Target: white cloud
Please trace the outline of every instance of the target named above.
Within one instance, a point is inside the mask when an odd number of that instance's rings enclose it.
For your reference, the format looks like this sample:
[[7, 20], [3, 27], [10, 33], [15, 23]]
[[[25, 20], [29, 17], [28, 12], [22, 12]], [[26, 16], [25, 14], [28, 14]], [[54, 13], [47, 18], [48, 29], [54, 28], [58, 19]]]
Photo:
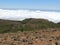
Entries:
[[0, 9], [0, 19], [4, 19], [13, 20], [22, 20], [26, 18], [41, 18], [48, 19], [50, 21], [56, 22], [60, 22], [60, 12], [52, 12], [44, 11], [34, 10], [36, 11], [30, 10], [6, 10]]

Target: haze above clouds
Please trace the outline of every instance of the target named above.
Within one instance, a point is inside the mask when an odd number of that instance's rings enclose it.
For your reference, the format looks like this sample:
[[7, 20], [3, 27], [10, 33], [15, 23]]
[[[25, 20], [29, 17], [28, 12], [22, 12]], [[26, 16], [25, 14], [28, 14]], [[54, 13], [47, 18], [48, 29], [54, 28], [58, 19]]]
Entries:
[[34, 10], [36, 11], [30, 10], [8, 10], [0, 9], [0, 19], [4, 19], [13, 20], [18, 20], [19, 21], [23, 20], [27, 18], [39, 18], [48, 19], [49, 21], [56, 22], [54, 23], [60, 22], [60, 12], [52, 12], [46, 11]]

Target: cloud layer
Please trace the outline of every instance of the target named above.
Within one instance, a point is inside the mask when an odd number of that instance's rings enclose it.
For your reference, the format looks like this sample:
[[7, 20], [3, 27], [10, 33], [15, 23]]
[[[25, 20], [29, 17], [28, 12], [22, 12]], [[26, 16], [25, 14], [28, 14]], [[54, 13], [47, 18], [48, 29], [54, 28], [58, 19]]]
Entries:
[[0, 9], [0, 19], [4, 19], [13, 20], [19, 20], [20, 21], [25, 19], [26, 18], [39, 18], [48, 19], [49, 21], [56, 22], [54, 23], [60, 22], [60, 12], [52, 12], [46, 11], [34, 10], [36, 11], [30, 10], [8, 10]]

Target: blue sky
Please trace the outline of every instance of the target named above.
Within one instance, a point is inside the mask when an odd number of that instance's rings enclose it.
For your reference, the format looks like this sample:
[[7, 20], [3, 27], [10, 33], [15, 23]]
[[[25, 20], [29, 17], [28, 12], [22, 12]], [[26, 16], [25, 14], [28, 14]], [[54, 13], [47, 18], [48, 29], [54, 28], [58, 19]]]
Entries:
[[60, 10], [60, 0], [0, 0], [0, 8], [6, 8], [10, 9], [8, 8], [19, 9], [34, 9], [47, 10], [45, 9], [50, 10]]

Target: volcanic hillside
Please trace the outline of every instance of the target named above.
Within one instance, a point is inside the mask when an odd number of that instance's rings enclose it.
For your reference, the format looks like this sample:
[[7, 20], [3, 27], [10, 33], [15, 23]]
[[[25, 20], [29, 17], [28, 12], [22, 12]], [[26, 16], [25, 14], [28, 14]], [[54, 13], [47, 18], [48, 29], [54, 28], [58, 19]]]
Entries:
[[30, 19], [26, 19], [22, 21], [16, 21], [8, 20], [4, 20], [0, 19], [0, 33], [12, 32], [23, 31], [33, 31], [42, 29], [53, 28], [60, 28], [60, 23], [54, 23], [45, 19], [40, 19], [28, 18]]

